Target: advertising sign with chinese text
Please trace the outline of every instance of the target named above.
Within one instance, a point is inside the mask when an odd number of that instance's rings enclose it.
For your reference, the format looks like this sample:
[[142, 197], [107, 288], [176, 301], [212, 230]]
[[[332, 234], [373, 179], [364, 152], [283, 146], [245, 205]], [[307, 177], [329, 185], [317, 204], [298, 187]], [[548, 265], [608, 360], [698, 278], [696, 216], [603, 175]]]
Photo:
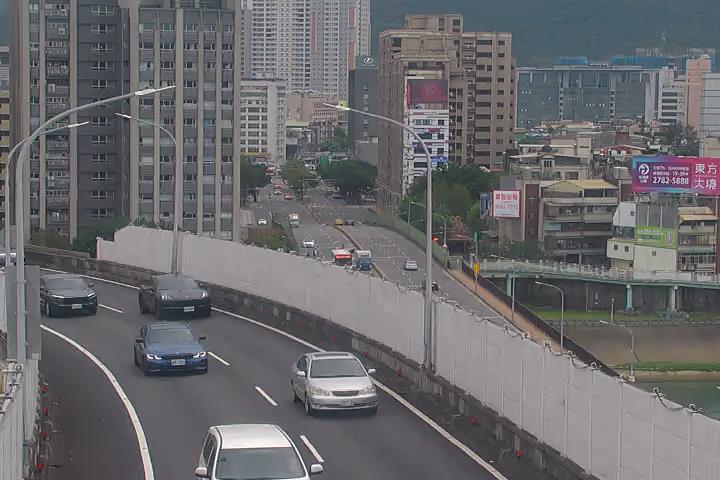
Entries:
[[637, 245], [642, 245], [661, 248], [675, 249], [677, 246], [677, 238], [678, 234], [677, 230], [655, 226], [635, 226], [635, 241]]
[[495, 190], [493, 193], [493, 197], [492, 216], [495, 218], [520, 218], [520, 191], [516, 190]]
[[634, 192], [692, 193], [711, 196], [720, 195], [720, 158], [683, 157], [665, 156], [638, 156], [633, 159], [632, 184]]

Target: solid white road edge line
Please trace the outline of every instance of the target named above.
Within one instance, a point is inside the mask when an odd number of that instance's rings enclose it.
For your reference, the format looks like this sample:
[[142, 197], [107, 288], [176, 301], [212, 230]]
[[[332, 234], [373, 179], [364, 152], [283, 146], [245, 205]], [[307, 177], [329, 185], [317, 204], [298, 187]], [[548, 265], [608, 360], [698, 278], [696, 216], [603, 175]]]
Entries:
[[325, 462], [323, 458], [319, 453], [318, 451], [307, 438], [305, 435], [300, 435], [300, 438], [302, 441], [306, 446], [311, 453], [316, 459], [319, 463], [323, 463]]
[[[403, 406], [446, 439], [450, 443], [455, 446], [464, 453], [472, 460], [481, 466], [498, 480], [508, 480], [506, 477], [471, 449], [458, 440], [433, 420], [421, 412], [406, 400], [388, 387], [373, 378], [375, 384]], [[225, 310], [214, 307], [212, 307], [213, 311], [243, 320], [247, 322], [283, 336], [318, 352], [323, 352], [324, 350], [302, 339], [284, 331], [250, 318]], [[110, 280], [84, 275], [87, 278], [137, 290], [138, 287]], [[67, 273], [61, 271], [46, 269], [44, 270], [55, 271], [59, 273]]]
[[261, 387], [257, 386], [255, 386], [256, 391], [263, 397], [273, 406], [278, 406], [278, 405]]
[[221, 363], [226, 366], [230, 366], [230, 363], [225, 360], [216, 354], [210, 351], [208, 351], [208, 355], [209, 355]]
[[99, 306], [108, 310], [115, 312], [116, 313], [123, 314], [125, 313], [121, 310], [108, 306], [103, 304], [99, 304]]
[[135, 432], [142, 460], [145, 480], [154, 480], [154, 473], [150, 454], [144, 430], [136, 411], [133, 405], [120, 384], [111, 371], [94, 355], [74, 340], [55, 330], [44, 325], [40, 325], [42, 329], [50, 333], [63, 340], [78, 350], [88, 358], [101, 370], [115, 390], [117, 394], [124, 406], [129, 416]]

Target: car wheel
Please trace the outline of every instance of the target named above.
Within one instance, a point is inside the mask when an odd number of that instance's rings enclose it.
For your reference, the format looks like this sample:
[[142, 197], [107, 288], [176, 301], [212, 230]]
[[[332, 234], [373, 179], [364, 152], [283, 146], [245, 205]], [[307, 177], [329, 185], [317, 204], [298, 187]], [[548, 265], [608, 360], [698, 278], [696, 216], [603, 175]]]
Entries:
[[300, 401], [300, 399], [297, 394], [294, 387], [294, 384], [291, 380], [291, 385], [293, 401], [295, 403], [299, 403]]
[[371, 416], [375, 416], [378, 412], [378, 406], [374, 406], [376, 407], [370, 407], [372, 408], [368, 409], [368, 414]]
[[304, 402], [304, 406], [305, 414], [308, 416], [313, 416], [314, 412], [314, 410], [310, 404], [309, 399], [309, 398], [306, 391]]
[[154, 312], [157, 320], [161, 320], [163, 316], [162, 308], [158, 302], [156, 302], [154, 308]]

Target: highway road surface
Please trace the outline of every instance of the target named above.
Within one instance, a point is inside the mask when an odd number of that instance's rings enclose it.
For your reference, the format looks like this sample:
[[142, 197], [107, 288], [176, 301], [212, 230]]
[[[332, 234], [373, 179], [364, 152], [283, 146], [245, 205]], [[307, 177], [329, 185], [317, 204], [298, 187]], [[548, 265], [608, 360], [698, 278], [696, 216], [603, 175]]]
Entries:
[[[97, 316], [44, 319], [46, 327], [81, 345], [101, 362], [117, 380], [137, 414], [147, 444], [155, 478], [159, 480], [191, 479], [205, 433], [209, 425], [251, 422], [266, 422], [280, 425], [293, 437], [307, 464], [318, 463], [317, 454], [325, 461], [323, 478], [342, 480], [408, 480], [450, 478], [454, 480], [491, 479], [495, 477], [400, 403], [383, 393], [378, 416], [349, 414], [306, 417], [300, 405], [293, 403], [289, 383], [290, 364], [311, 347], [237, 317], [216, 312], [209, 318], [189, 320], [191, 327], [200, 335], [207, 335], [206, 347], [211, 354], [209, 374], [203, 375], [145, 377], [133, 363], [133, 345], [140, 328], [154, 319], [138, 312], [137, 291], [131, 288], [95, 280], [100, 306]], [[119, 399], [113, 396], [108, 381], [96, 366], [58, 337], [46, 330], [44, 334], [43, 366], [54, 393], [70, 404], [63, 421], [65, 448], [59, 452], [62, 462], [73, 467], [56, 469], [54, 478], [139, 479], [143, 470], [137, 448], [129, 448], [136, 435]], [[67, 450], [72, 451], [72, 460], [67, 460]], [[312, 449], [300, 439], [305, 436]]]

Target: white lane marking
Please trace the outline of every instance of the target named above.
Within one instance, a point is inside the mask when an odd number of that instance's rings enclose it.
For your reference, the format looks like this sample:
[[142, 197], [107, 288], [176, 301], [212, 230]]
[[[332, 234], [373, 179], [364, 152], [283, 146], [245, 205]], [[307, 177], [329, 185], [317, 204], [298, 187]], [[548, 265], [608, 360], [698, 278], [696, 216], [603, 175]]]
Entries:
[[278, 406], [278, 405], [261, 387], [257, 386], [255, 386], [256, 391], [262, 396], [273, 406]]
[[99, 306], [108, 310], [115, 312], [116, 313], [123, 314], [125, 313], [121, 310], [108, 306], [103, 304], [99, 304]]
[[300, 438], [302, 441], [306, 446], [311, 453], [316, 459], [319, 463], [324, 463], [324, 458], [320, 455], [318, 451], [307, 438], [305, 435], [300, 435]]
[[129, 416], [135, 432], [142, 460], [145, 480], [154, 480], [154, 473], [150, 454], [144, 430], [136, 411], [129, 398], [116, 378], [110, 370], [94, 355], [74, 340], [55, 330], [44, 325], [40, 325], [42, 329], [54, 335], [63, 340], [78, 350], [88, 358], [101, 370], [115, 390], [117, 394], [124, 406]]
[[[373, 379], [373, 382], [395, 400], [442, 436], [449, 442], [456, 447], [498, 480], [509, 480], [491, 465], [472, 450], [457, 439], [438, 424], [420, 411], [401, 396], [377, 380]], [[322, 352], [326, 351], [311, 343], [282, 330], [244, 316], [225, 310], [214, 307], [211, 308], [215, 311], [242, 320], [278, 334], [316, 351]], [[110, 280], [88, 276], [85, 277], [137, 290], [139, 288], [133, 286]], [[57, 271], [61, 274], [66, 272]]]
[[230, 363], [225, 360], [216, 354], [211, 351], [208, 351], [208, 355], [209, 355], [221, 363], [226, 366], [230, 366]]

